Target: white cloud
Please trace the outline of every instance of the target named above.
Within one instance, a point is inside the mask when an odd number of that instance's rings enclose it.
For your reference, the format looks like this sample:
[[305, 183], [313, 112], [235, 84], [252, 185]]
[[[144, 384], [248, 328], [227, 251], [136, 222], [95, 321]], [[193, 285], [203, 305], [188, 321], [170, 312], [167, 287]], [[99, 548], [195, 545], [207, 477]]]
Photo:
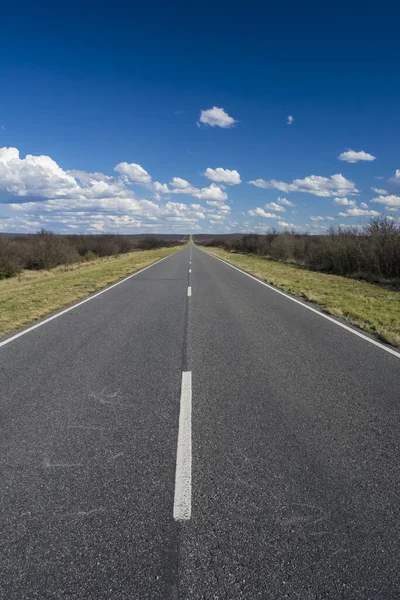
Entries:
[[363, 202], [361, 202], [360, 205], [361, 208], [367, 209], [369, 208], [367, 203]]
[[18, 148], [8, 148], [4, 147], [0, 149], [0, 189], [3, 189], [16, 196], [22, 197], [29, 196], [43, 197], [56, 196], [62, 197], [71, 194], [76, 194], [79, 190], [79, 186], [74, 177], [66, 172], [53, 160], [48, 156], [35, 156], [28, 154], [24, 159], [20, 159]]
[[192, 195], [200, 200], [221, 202], [225, 201], [229, 196], [214, 183], [209, 186], [196, 191]]
[[265, 208], [273, 210], [279, 212], [286, 212], [286, 209], [282, 206], [281, 205], [274, 202], [270, 202], [265, 205]]
[[[329, 216], [325, 217], [321, 216], [313, 216], [309, 217], [311, 221], [315, 221], [313, 222], [320, 221], [324, 221], [328, 220], [332, 221], [335, 220], [334, 217]], [[343, 213], [340, 214], [343, 215]]]
[[355, 206], [355, 204], [356, 204], [354, 200], [349, 200], [345, 197], [343, 198], [336, 198], [334, 199], [334, 203], [344, 206]]
[[213, 183], [209, 186], [200, 189], [193, 186], [188, 181], [178, 177], [174, 177], [169, 185], [172, 187], [171, 194], [188, 194], [200, 200], [218, 202], [224, 202], [229, 196], [220, 188], [222, 187]]
[[400, 169], [396, 170], [395, 174], [395, 178], [400, 178]]
[[357, 208], [351, 208], [346, 211], [346, 213], [339, 213], [339, 216], [348, 217], [355, 217], [368, 216], [373, 217], [380, 216], [380, 213], [376, 211], [372, 210], [368, 210]]
[[[231, 207], [225, 204], [219, 204], [218, 207], [219, 212], [223, 213], [227, 213], [231, 212]], [[211, 202], [207, 202], [207, 204], [211, 204]]]
[[370, 154], [363, 151], [355, 151], [350, 149], [345, 152], [342, 152], [338, 157], [339, 160], [348, 162], [349, 163], [356, 163], [360, 161], [373, 161], [377, 158]]
[[179, 189], [186, 189], [191, 187], [191, 185], [188, 181], [178, 177], [174, 177], [169, 184], [171, 186], [174, 188]]
[[309, 193], [318, 196], [324, 197], [352, 195], [358, 193], [354, 183], [348, 180], [342, 174], [336, 174], [329, 177], [325, 177], [312, 175], [302, 179], [296, 179], [289, 183], [273, 180], [267, 181], [260, 179], [249, 181], [249, 183], [257, 187], [264, 188], [274, 188], [286, 193], [297, 192]]
[[170, 193], [177, 194], [187, 194], [191, 195], [198, 191], [198, 188], [194, 187], [186, 180], [178, 177], [174, 177], [169, 184], [173, 188]]
[[124, 180], [130, 183], [135, 183], [146, 186], [150, 184], [152, 179], [148, 172], [139, 164], [133, 163], [122, 162], [115, 166], [114, 170], [123, 176]]
[[283, 227], [288, 228], [288, 227], [292, 228], [296, 228], [296, 225], [292, 223], [290, 223], [283, 221], [278, 221], [278, 224]]
[[200, 123], [207, 124], [213, 127], [229, 128], [233, 126], [237, 121], [226, 113], [224, 109], [214, 106], [213, 108], [206, 110], [201, 110], [200, 120], [199, 118]]
[[137, 184], [152, 190], [155, 192], [155, 198], [159, 199], [160, 194], [168, 194], [170, 191], [167, 185], [156, 181], [153, 182], [150, 174], [139, 164], [123, 162], [115, 166], [114, 171], [118, 173], [126, 184]]
[[387, 195], [389, 192], [387, 190], [380, 188], [371, 188], [374, 192], [380, 195]]
[[294, 117], [291, 115], [290, 114], [287, 118], [287, 124], [290, 125], [294, 122]]
[[269, 213], [265, 212], [262, 208], [257, 207], [256, 209], [248, 211], [248, 215], [254, 217], [259, 216], [257, 217], [270, 218], [278, 218], [277, 214]]
[[215, 223], [219, 221], [222, 221], [226, 219], [226, 215], [212, 215], [209, 220], [211, 221], [209, 222]]
[[[188, 228], [197, 228], [198, 221], [206, 218], [206, 210], [199, 204], [190, 204], [171, 202], [164, 204], [158, 190], [162, 193], [169, 191], [168, 185], [152, 181], [150, 175], [139, 165], [131, 163], [120, 163], [115, 169], [122, 177], [113, 177], [98, 173], [88, 173], [80, 170], [64, 171], [51, 157], [28, 155], [21, 159], [18, 150], [14, 148], [1, 148], [0, 153], [0, 189], [12, 194], [19, 201], [3, 204], [3, 210], [12, 211], [3, 218], [12, 230], [33, 231], [41, 225], [63, 231], [79, 228], [83, 231], [118, 231], [121, 226], [127, 231], [156, 227], [160, 230], [166, 228], [171, 231]], [[193, 189], [200, 197], [217, 199], [218, 208], [213, 209], [216, 217], [229, 214], [230, 208], [222, 202], [226, 199], [226, 194], [217, 186], [213, 185], [201, 190]], [[145, 199], [138, 200], [130, 189], [124, 185], [134, 181], [155, 192], [154, 197], [159, 203]], [[174, 185], [183, 188], [186, 194], [191, 185], [184, 180], [174, 178]]]
[[157, 181], [153, 182], [153, 188], [157, 193], [168, 194], [170, 191], [167, 185], [168, 184], [163, 184]]
[[240, 184], [241, 180], [239, 172], [236, 170], [232, 170], [220, 168], [213, 169], [207, 168], [203, 175], [212, 181], [217, 183], [219, 182], [228, 184], [233, 185]]
[[[364, 225], [358, 224], [346, 224], [342, 223], [338, 225], [340, 226], [338, 227], [351, 230], [357, 229], [361, 229], [365, 226]], [[345, 213], [343, 216], [347, 216]]]
[[296, 205], [296, 204], [290, 201], [285, 198], [282, 198], [278, 197], [277, 202], [278, 203], [282, 205], [293, 207], [297, 206]]
[[383, 204], [384, 204], [389, 207], [400, 207], [400, 196], [392, 195], [389, 195], [385, 196], [381, 196], [372, 199], [372, 202]]
[[[79, 199], [69, 200], [48, 200], [44, 202], [30, 202], [22, 204], [13, 204], [9, 205], [12, 210], [25, 214], [36, 215], [43, 211], [46, 216], [47, 222], [53, 222], [58, 220], [64, 223], [68, 218], [79, 217], [79, 223], [92, 223], [94, 219], [106, 223], [106, 230], [113, 230], [112, 222], [118, 218], [122, 225], [121, 217], [126, 217], [128, 227], [149, 227], [152, 221], [162, 227], [171, 220], [185, 224], [194, 224], [205, 217], [204, 211], [193, 209], [190, 205], [170, 201], [163, 205], [146, 200], [108, 198], [88, 200]], [[38, 216], [42, 219], [43, 215]]]

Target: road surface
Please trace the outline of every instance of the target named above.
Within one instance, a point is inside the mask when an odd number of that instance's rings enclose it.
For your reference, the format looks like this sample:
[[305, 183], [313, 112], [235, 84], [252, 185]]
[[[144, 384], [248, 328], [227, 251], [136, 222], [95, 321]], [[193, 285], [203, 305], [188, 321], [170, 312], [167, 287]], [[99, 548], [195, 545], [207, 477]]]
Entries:
[[0, 347], [0, 463], [1, 475], [0, 598], [5, 600], [236, 599], [399, 599], [400, 595], [400, 356], [390, 353], [270, 289], [191, 245], [79, 306]]

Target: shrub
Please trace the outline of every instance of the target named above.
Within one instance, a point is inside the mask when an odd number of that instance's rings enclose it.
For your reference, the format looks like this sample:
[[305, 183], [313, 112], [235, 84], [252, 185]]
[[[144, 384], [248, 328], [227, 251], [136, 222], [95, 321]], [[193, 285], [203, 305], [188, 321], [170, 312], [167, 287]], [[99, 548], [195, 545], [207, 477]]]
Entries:
[[385, 217], [373, 218], [366, 227], [349, 229], [332, 228], [327, 235], [310, 235], [285, 232], [280, 234], [274, 230], [263, 235], [253, 234], [247, 234], [226, 240], [219, 238], [208, 241], [206, 245], [221, 247], [229, 251], [248, 253], [288, 262], [295, 262], [313, 270], [376, 281], [400, 282], [400, 226], [390, 219]]
[[15, 276], [22, 270], [22, 264], [20, 258], [18, 254], [18, 248], [14, 241], [4, 237], [0, 237], [0, 280], [3, 279]]
[[92, 260], [98, 257], [112, 256], [140, 249], [144, 250], [179, 244], [176, 240], [172, 241], [166, 241], [154, 235], [139, 239], [134, 236], [115, 235], [111, 234], [95, 235], [59, 235], [43, 229], [36, 234], [30, 235], [0, 236], [0, 279], [14, 276], [23, 269], [31, 269], [35, 270], [48, 269], [61, 265], [67, 265], [84, 260]]

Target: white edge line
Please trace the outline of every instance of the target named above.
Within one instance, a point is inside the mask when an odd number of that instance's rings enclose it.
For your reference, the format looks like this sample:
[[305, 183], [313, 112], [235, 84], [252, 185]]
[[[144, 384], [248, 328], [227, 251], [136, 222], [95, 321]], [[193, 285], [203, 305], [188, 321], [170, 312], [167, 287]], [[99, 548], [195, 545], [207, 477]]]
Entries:
[[190, 297], [191, 297], [192, 293], [191, 285], [190, 287], [189, 285], [187, 292], [187, 296]]
[[178, 521], [184, 521], [191, 519], [192, 471], [192, 420], [191, 416], [192, 408], [192, 371], [182, 372], [178, 437], [177, 448], [175, 486], [173, 513], [173, 518]]
[[164, 260], [173, 256], [181, 250], [178, 251], [160, 259], [117, 282], [79, 302], [45, 319], [34, 325], [29, 327], [18, 333], [0, 342], [0, 347], [4, 346], [10, 343], [20, 337], [44, 325], [49, 322], [86, 303], [106, 292], [125, 282], [133, 277], [158, 264]]
[[300, 305], [310, 311], [320, 316], [342, 328], [387, 352], [399, 358], [400, 358], [400, 353], [385, 345], [344, 324], [330, 316], [302, 302], [269, 284], [247, 273], [239, 268], [220, 258], [204, 250], [200, 250], [210, 257], [211, 256], [252, 279], [264, 286], [279, 294]]

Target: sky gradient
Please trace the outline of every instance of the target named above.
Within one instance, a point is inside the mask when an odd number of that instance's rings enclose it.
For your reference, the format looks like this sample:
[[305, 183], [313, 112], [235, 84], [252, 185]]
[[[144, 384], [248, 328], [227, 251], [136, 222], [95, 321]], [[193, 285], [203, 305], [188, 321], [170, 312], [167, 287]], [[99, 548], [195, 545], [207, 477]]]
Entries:
[[245, 7], [226, 3], [194, 5], [153, 2], [144, 6], [73, 1], [59, 5], [50, 2], [24, 3], [3, 8], [0, 42], [0, 231], [34, 232], [43, 227], [58, 232], [115, 232], [119, 233], [264, 231], [271, 228], [324, 233], [332, 226], [358, 226], [381, 214], [400, 221], [400, 53], [398, 39], [400, 7], [383, 3], [367, 6], [360, 3], [280, 3], [277, 7], [249, 2]]

